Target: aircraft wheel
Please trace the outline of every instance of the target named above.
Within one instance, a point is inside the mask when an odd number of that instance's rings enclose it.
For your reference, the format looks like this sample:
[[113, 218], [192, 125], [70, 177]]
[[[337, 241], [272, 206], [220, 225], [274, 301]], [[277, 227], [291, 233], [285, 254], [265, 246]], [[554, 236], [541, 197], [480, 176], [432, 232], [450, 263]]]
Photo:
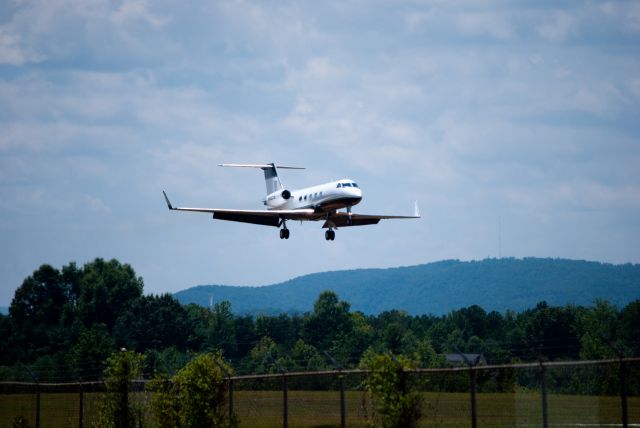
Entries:
[[280, 229], [280, 239], [285, 239], [285, 229]]
[[331, 231], [327, 230], [326, 232], [325, 230], [325, 238], [327, 241], [331, 240]]
[[290, 230], [288, 229], [284, 229], [284, 239], [289, 239], [290, 234]]
[[331, 240], [332, 242], [335, 238], [335, 231], [331, 231]]

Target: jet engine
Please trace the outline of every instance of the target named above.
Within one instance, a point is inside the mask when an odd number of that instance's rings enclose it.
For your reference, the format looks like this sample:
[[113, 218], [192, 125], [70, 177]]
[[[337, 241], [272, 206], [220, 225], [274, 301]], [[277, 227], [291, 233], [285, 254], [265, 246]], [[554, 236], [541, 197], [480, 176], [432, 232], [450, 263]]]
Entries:
[[282, 191], [281, 196], [282, 198], [286, 200], [290, 199], [291, 195], [291, 193], [290, 191], [285, 189], [285, 190]]

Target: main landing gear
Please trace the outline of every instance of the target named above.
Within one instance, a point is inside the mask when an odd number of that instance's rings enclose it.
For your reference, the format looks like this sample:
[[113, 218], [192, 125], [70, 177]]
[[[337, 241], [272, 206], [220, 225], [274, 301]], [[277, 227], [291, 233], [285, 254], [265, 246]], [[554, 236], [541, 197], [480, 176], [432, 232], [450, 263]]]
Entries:
[[335, 238], [335, 231], [331, 230], [327, 230], [326, 232], [325, 230], [325, 238], [327, 241], [331, 240], [332, 242]]
[[280, 239], [289, 239], [290, 233], [289, 229], [281, 229], [280, 232]]
[[284, 219], [283, 218], [281, 222], [282, 228], [281, 230], [280, 228], [280, 239], [289, 239], [290, 233], [289, 229], [286, 227], [286, 223]]

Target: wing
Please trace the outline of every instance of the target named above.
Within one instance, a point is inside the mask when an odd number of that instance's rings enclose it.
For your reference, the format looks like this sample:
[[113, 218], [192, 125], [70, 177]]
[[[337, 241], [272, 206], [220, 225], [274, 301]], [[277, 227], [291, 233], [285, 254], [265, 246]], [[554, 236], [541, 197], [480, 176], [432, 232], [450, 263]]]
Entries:
[[414, 216], [383, 215], [349, 214], [350, 213], [340, 211], [332, 214], [328, 220], [324, 223], [323, 228], [334, 227], [341, 227], [356, 226], [377, 224], [380, 220], [387, 219], [414, 219], [421, 218], [417, 201], [416, 202], [414, 208]]
[[212, 214], [214, 219], [231, 221], [278, 227], [282, 224], [282, 220], [316, 220], [322, 216], [318, 214], [312, 209], [286, 210], [239, 210], [229, 209], [207, 208], [174, 207], [170, 202], [165, 192], [163, 192], [168, 208], [172, 210], [198, 212], [208, 213]]

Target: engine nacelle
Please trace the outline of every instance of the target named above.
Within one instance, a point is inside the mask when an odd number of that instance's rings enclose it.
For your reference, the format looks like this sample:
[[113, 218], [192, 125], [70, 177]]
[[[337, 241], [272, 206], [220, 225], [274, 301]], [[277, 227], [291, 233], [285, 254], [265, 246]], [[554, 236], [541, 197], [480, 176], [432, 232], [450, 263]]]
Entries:
[[273, 208], [278, 208], [286, 204], [292, 198], [292, 194], [290, 190], [282, 189], [284, 190], [279, 190], [270, 194], [265, 198], [264, 203], [267, 206]]

